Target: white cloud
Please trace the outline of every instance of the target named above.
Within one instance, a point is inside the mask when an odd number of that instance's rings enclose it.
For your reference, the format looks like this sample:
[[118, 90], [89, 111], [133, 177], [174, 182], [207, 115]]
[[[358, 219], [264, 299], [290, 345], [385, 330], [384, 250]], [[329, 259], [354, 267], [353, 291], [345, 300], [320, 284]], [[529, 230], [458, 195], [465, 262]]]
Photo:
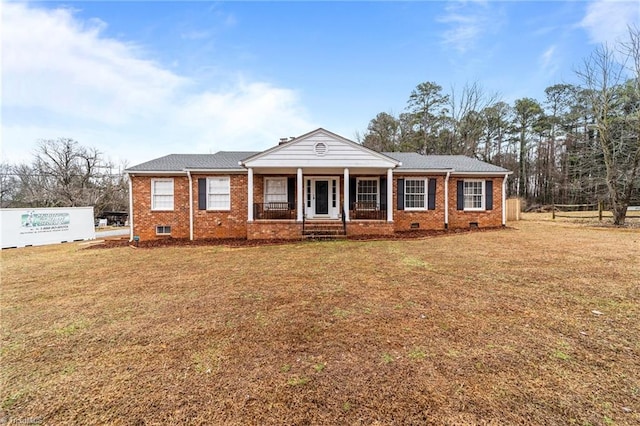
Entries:
[[146, 57], [142, 46], [107, 38], [104, 33], [107, 23], [96, 20], [82, 21], [69, 9], [46, 10], [23, 4], [8, 3], [3, 5], [2, 24], [2, 114], [3, 160], [22, 161], [29, 156], [39, 138], [72, 137], [84, 145], [96, 147], [114, 159], [127, 159], [133, 164], [172, 152], [214, 152], [221, 149], [234, 150], [259, 150], [275, 144], [279, 137], [300, 134], [312, 129], [295, 91], [263, 82], [245, 81], [239, 77], [232, 78], [223, 90], [215, 91], [199, 89], [195, 80], [179, 75]]
[[579, 25], [587, 31], [591, 42], [596, 43], [612, 43], [625, 37], [628, 25], [640, 23], [640, 3], [636, 1], [626, 1], [598, 0], [588, 4], [586, 14]]
[[449, 29], [442, 34], [442, 39], [445, 46], [453, 48], [459, 52], [464, 53], [474, 47], [479, 38], [489, 32], [493, 31], [500, 26], [500, 15], [493, 10], [488, 3], [481, 1], [468, 2], [464, 1], [462, 2], [449, 2], [445, 8], [446, 14], [437, 18], [437, 21], [449, 25]]
[[541, 67], [541, 69], [545, 71], [549, 74], [553, 74], [558, 69], [558, 65], [556, 61], [556, 54], [555, 56], [556, 49], [556, 45], [552, 45], [544, 51], [540, 57], [539, 60]]

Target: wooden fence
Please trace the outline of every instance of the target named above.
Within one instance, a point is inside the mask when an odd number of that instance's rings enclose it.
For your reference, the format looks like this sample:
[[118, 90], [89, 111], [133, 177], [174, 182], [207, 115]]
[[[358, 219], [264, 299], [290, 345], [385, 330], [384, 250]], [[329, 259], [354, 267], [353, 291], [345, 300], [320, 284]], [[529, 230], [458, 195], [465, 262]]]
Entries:
[[[601, 201], [595, 204], [577, 204], [573, 205], [569, 204], [554, 204], [552, 210], [552, 218], [554, 219], [557, 217], [580, 218], [586, 219], [593, 218], [598, 218], [601, 222], [603, 215], [604, 203]], [[564, 213], [573, 213], [571, 214], [562, 214]], [[578, 214], [574, 212], [582, 212]]]
[[521, 208], [521, 198], [510, 198], [506, 200], [506, 221], [516, 221], [520, 220]]

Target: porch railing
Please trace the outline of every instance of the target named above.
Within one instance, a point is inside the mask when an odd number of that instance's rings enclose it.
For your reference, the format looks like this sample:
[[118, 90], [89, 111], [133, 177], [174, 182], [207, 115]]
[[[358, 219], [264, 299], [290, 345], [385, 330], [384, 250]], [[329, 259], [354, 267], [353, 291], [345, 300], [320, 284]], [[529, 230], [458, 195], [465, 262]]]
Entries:
[[296, 214], [295, 203], [281, 202], [270, 202], [266, 203], [253, 203], [254, 213], [254, 219], [296, 219]]
[[355, 219], [364, 219], [381, 220], [385, 220], [387, 216], [386, 208], [382, 208], [375, 202], [356, 202], [352, 204], [352, 217]]

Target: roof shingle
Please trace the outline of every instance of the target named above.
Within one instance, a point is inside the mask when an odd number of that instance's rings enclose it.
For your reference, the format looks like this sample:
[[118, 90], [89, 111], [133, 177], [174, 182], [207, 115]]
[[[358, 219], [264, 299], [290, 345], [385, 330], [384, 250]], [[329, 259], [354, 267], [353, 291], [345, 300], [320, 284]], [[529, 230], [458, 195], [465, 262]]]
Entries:
[[[172, 154], [130, 167], [126, 172], [180, 172], [188, 169], [207, 170], [234, 170], [243, 169], [239, 162], [258, 153], [249, 151], [221, 151], [214, 154]], [[498, 173], [507, 173], [508, 170], [470, 157], [459, 155], [421, 155], [417, 153], [399, 152], [384, 152], [381, 153], [402, 163], [397, 170], [437, 170], [450, 169], [457, 172]]]

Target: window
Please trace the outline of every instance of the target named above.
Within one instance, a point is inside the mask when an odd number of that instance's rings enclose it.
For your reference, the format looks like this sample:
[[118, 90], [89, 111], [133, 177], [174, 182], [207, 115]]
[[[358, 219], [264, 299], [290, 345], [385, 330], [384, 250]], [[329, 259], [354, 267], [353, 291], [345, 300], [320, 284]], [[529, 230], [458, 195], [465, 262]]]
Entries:
[[427, 210], [427, 179], [422, 178], [420, 179], [405, 179], [405, 210]]
[[265, 203], [273, 203], [277, 202], [279, 203], [288, 202], [287, 185], [287, 178], [265, 178], [265, 188], [264, 199]]
[[156, 226], [156, 235], [170, 235], [171, 233], [171, 226], [164, 225], [162, 226]]
[[484, 205], [484, 188], [485, 182], [481, 180], [465, 180], [463, 185], [464, 191], [464, 210], [484, 210], [485, 206]]
[[337, 204], [337, 182], [334, 178], [332, 181], [332, 207], [335, 208], [336, 208]]
[[211, 177], [207, 178], [207, 210], [230, 210], [230, 179], [227, 175], [226, 177]]
[[152, 210], [160, 210], [169, 211], [174, 209], [174, 183], [173, 179], [151, 179], [151, 186]]
[[378, 179], [363, 179], [357, 178], [357, 191], [356, 200], [359, 205], [359, 209], [364, 210], [376, 210], [378, 205]]

